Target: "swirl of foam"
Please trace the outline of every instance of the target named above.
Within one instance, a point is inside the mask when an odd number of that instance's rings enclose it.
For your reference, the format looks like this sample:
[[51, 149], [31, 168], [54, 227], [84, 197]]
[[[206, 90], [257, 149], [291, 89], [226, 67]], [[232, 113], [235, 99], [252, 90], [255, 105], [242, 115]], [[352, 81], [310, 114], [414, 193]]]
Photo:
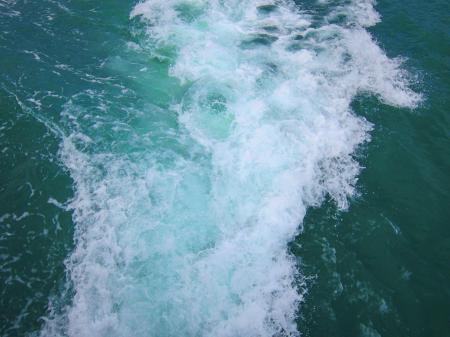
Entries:
[[178, 144], [187, 154], [175, 153], [167, 160], [168, 145], [144, 149], [134, 159], [116, 152], [84, 153], [74, 146], [75, 135], [68, 137], [62, 147], [62, 157], [76, 184], [76, 194], [72, 204], [77, 230], [77, 245], [67, 264], [74, 295], [71, 306], [48, 321], [42, 334], [85, 336], [299, 336], [295, 321], [304, 290], [296, 261], [287, 253], [286, 244], [299, 233], [307, 207], [319, 205], [328, 194], [342, 208], [348, 207], [348, 197], [354, 194], [359, 165], [352, 156], [356, 148], [369, 138], [370, 124], [350, 111], [352, 99], [360, 92], [372, 93], [389, 105], [414, 107], [421, 97], [408, 88], [407, 75], [400, 67], [400, 60], [387, 57], [364, 28], [380, 20], [371, 1], [357, 0], [344, 4], [323, 3], [332, 9], [326, 17], [318, 19], [301, 11], [289, 1], [231, 0], [149, 0], [137, 4], [130, 16], [140, 16], [146, 25], [146, 42], [152, 57], [170, 60], [170, 76], [177, 78], [186, 89], [182, 98], [170, 108], [178, 115], [179, 129], [168, 129], [165, 136]]

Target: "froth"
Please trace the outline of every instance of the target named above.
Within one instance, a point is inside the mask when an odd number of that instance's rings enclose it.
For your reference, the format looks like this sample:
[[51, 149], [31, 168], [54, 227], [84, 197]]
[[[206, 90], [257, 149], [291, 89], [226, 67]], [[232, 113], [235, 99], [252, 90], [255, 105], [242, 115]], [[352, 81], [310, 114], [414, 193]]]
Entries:
[[[150, 146], [134, 157], [113, 151], [86, 153], [74, 146], [73, 136], [66, 139], [61, 151], [63, 160], [73, 176], [76, 186], [76, 195], [72, 203], [77, 230], [77, 247], [66, 264], [75, 294], [72, 304], [49, 321], [44, 331], [79, 336], [299, 336], [295, 321], [304, 289], [295, 259], [287, 253], [287, 244], [301, 229], [302, 220], [308, 207], [319, 205], [328, 194], [342, 208], [348, 207], [348, 198], [354, 194], [359, 166], [353, 157], [354, 150], [367, 139], [371, 124], [351, 112], [351, 100], [360, 92], [372, 93], [388, 104], [413, 107], [421, 98], [408, 89], [405, 72], [400, 69], [400, 61], [389, 59], [364, 28], [380, 20], [370, 1], [355, 1], [346, 5], [336, 5], [329, 18], [319, 24], [288, 1], [148, 0], [137, 5], [131, 15], [140, 17], [147, 25], [147, 42], [153, 56], [162, 57], [169, 46], [176, 50], [169, 73], [188, 88], [182, 98], [170, 108], [178, 117], [179, 126], [162, 136], [178, 144], [180, 151], [173, 151], [168, 145]], [[343, 24], [333, 23], [332, 17], [344, 13], [347, 19]]]

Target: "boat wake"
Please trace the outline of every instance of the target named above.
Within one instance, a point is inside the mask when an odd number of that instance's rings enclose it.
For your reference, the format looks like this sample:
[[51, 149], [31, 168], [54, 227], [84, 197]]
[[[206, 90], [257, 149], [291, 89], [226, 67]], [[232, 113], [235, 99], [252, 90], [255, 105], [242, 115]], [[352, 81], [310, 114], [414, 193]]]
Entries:
[[[287, 244], [301, 231], [303, 218], [308, 207], [317, 206], [329, 195], [342, 210], [348, 207], [348, 200], [354, 193], [360, 167], [353, 157], [356, 148], [369, 139], [370, 123], [351, 112], [351, 101], [360, 93], [372, 94], [388, 105], [414, 107], [421, 98], [408, 88], [408, 76], [400, 67], [400, 59], [389, 59], [365, 29], [381, 20], [370, 0], [338, 1], [320, 1], [315, 10], [307, 10], [291, 1], [229, 0], [148, 0], [135, 6], [130, 17], [140, 35], [139, 43], [130, 43], [128, 47], [148, 56], [150, 71], [152, 66], [167, 70], [153, 73], [152, 85], [164, 93], [173, 93], [167, 105], [147, 104], [138, 109], [126, 109], [127, 118], [120, 120], [108, 111], [121, 101], [104, 103], [96, 93], [86, 92], [68, 102], [64, 113], [73, 130], [61, 146], [61, 158], [74, 180], [76, 194], [70, 204], [76, 226], [76, 248], [66, 262], [72, 302], [49, 316], [41, 335], [105, 336], [296, 336], [300, 334], [296, 321], [305, 290], [296, 260], [287, 251]], [[99, 111], [83, 111], [76, 102], [87, 97], [98, 101]], [[85, 123], [90, 118], [96, 122]]]

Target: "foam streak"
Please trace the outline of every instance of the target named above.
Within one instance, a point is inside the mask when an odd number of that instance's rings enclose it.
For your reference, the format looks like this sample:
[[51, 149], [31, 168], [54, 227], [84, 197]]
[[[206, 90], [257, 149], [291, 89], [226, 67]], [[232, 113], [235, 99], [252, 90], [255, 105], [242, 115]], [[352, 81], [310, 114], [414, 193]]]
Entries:
[[287, 252], [287, 244], [300, 230], [307, 207], [320, 205], [327, 194], [342, 208], [348, 207], [348, 197], [354, 194], [359, 166], [352, 156], [356, 148], [367, 139], [371, 125], [351, 111], [350, 104], [357, 93], [368, 92], [395, 106], [414, 106], [421, 98], [408, 89], [405, 72], [400, 69], [400, 61], [387, 58], [364, 27], [380, 20], [371, 1], [356, 0], [346, 5], [325, 4], [333, 10], [319, 23], [287, 1], [149, 0], [137, 5], [130, 15], [140, 17], [147, 26], [146, 42], [152, 57], [171, 60], [170, 76], [177, 78], [187, 91], [171, 108], [178, 116], [178, 129], [167, 129], [166, 135], [185, 150], [179, 153], [163, 146], [145, 149], [133, 157], [111, 151], [86, 153], [74, 146], [83, 130], [67, 138], [60, 153], [76, 184], [76, 195], [71, 205], [77, 227], [77, 247], [66, 264], [75, 294], [71, 305], [60, 315], [50, 319], [43, 333], [87, 336], [299, 336], [295, 320], [302, 298], [303, 287], [296, 262]]

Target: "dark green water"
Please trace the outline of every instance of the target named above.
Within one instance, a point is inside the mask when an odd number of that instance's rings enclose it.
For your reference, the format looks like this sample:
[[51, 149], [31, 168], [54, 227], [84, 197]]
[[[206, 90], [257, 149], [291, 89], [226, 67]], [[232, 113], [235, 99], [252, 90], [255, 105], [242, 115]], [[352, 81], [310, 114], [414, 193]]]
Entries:
[[[214, 246], [217, 230], [205, 226], [211, 215], [202, 213], [202, 191], [210, 185], [202, 183], [211, 154], [203, 153], [196, 141], [179, 139], [183, 134], [176, 115], [171, 109], [189, 89], [167, 74], [174, 61], [175, 48], [161, 47], [162, 59], [151, 58], [141, 21], [129, 17], [137, 2], [131, 1], [0, 1], [0, 336], [38, 335], [50, 315], [49, 307], [67, 316], [66, 306], [77, 309], [77, 280], [69, 282], [73, 260], [67, 259], [79, 244], [89, 246], [89, 239], [79, 240], [79, 234], [96, 225], [83, 218], [80, 204], [96, 199], [79, 197], [82, 187], [91, 186], [88, 193], [108, 197], [112, 200], [106, 209], [120, 208], [120, 198], [134, 200], [127, 212], [105, 215], [110, 223], [123, 216], [128, 219], [116, 227], [141, 226], [137, 219], [154, 220], [154, 211], [143, 209], [140, 199], [133, 199], [140, 189], [123, 188], [143, 183], [133, 178], [141, 174], [146, 161], [155, 161], [162, 172], [175, 172], [179, 166], [172, 163], [179, 157], [201, 164], [201, 169], [189, 171], [187, 187], [174, 200], [193, 199], [171, 210], [197, 226], [192, 232], [179, 225], [181, 235], [175, 238], [175, 246], [185, 247], [196, 241], [202, 247]], [[375, 8], [381, 14], [381, 22], [367, 29], [388, 56], [405, 58], [402, 68], [408, 71], [412, 89], [424, 96], [416, 109], [392, 107], [370, 93], [360, 92], [353, 98], [351, 106], [355, 114], [371, 122], [370, 141], [358, 145], [352, 155], [362, 167], [347, 210], [338, 209], [329, 196], [320, 206], [309, 207], [300, 233], [286, 246], [295, 257], [306, 285], [306, 293], [296, 315], [297, 329], [306, 337], [390, 336], [450, 337], [450, 114], [450, 5], [447, 1], [413, 1], [379, 1]], [[122, 246], [140, 247], [139, 236], [118, 231], [125, 238], [116, 244], [134, 259], [132, 263], [114, 260], [114, 270], [105, 285], [109, 290], [119, 269], [136, 279], [148, 272], [139, 255], [152, 256], [146, 267], [151, 270], [159, 269], [158, 260], [144, 249], [131, 253]], [[126, 302], [137, 311], [173, 312], [168, 307], [148, 308], [138, 300], [140, 295], [125, 294], [111, 312], [120, 312], [119, 327], [111, 328], [116, 335], [128, 335], [120, 326], [126, 320], [131, 327], [146, 316], [125, 310]], [[229, 119], [211, 120], [201, 114], [201, 122], [207, 125], [206, 133], [214, 139], [225, 139], [230, 131], [222, 127]], [[321, 20], [339, 1], [323, 5], [297, 1], [299, 7]], [[225, 178], [224, 193], [243, 203], [258, 189], [239, 192], [228, 191]], [[224, 101], [233, 101], [225, 92], [213, 99], [212, 110], [220, 112]], [[171, 176], [164, 176], [162, 185], [152, 185], [161, 195], [170, 190]], [[72, 141], [77, 152], [83, 153], [68, 164], [67, 139]], [[132, 283], [136, 288], [167, 289], [152, 279], [146, 283]], [[179, 219], [170, 214], [156, 219], [161, 222], [178, 224]], [[162, 319], [144, 331], [155, 331], [154, 336], [165, 334], [154, 328], [168, 323]], [[195, 6], [182, 11], [191, 21], [198, 15]], [[243, 291], [232, 292], [237, 304], [245, 302]], [[161, 264], [176, 269], [178, 263], [161, 258]], [[252, 262], [252, 246], [242, 252]], [[167, 284], [179, 282], [161, 272]], [[86, 213], [103, 208], [97, 201]], [[156, 240], [150, 239], [142, 245], [157, 246]], [[86, 172], [92, 172], [92, 181], [83, 180]], [[139, 51], [129, 47], [130, 41], [140, 46]], [[75, 329], [64, 331], [69, 335], [78, 336]], [[207, 297], [205, 308], [216, 300]], [[103, 252], [115, 249], [101, 246], [98, 250]], [[236, 260], [228, 256], [220, 265]], [[248, 273], [257, 275], [259, 269], [250, 269]], [[76, 166], [91, 169], [78, 172]], [[86, 315], [98, 311], [89, 307]], [[201, 312], [199, 318], [214, 315]], [[167, 319], [177, 321], [178, 315]]]
[[371, 31], [389, 55], [402, 55], [408, 58], [407, 68], [420, 77], [419, 90], [427, 96], [422, 105], [414, 111], [388, 108], [367, 97], [359, 97], [354, 103], [355, 110], [374, 124], [371, 143], [359, 152], [363, 167], [358, 184], [361, 195], [353, 201], [349, 212], [339, 213], [330, 205], [311, 211], [305, 221], [305, 231], [291, 247], [302, 260], [307, 274], [313, 275], [302, 323], [310, 336], [358, 336], [363, 329], [375, 330], [382, 336], [450, 336], [450, 282], [449, 175], [450, 159], [448, 154], [450, 129], [450, 119], [448, 114], [450, 85], [450, 55], [448, 3], [441, 1], [421, 2], [379, 1], [377, 8], [382, 15], [382, 22]]

